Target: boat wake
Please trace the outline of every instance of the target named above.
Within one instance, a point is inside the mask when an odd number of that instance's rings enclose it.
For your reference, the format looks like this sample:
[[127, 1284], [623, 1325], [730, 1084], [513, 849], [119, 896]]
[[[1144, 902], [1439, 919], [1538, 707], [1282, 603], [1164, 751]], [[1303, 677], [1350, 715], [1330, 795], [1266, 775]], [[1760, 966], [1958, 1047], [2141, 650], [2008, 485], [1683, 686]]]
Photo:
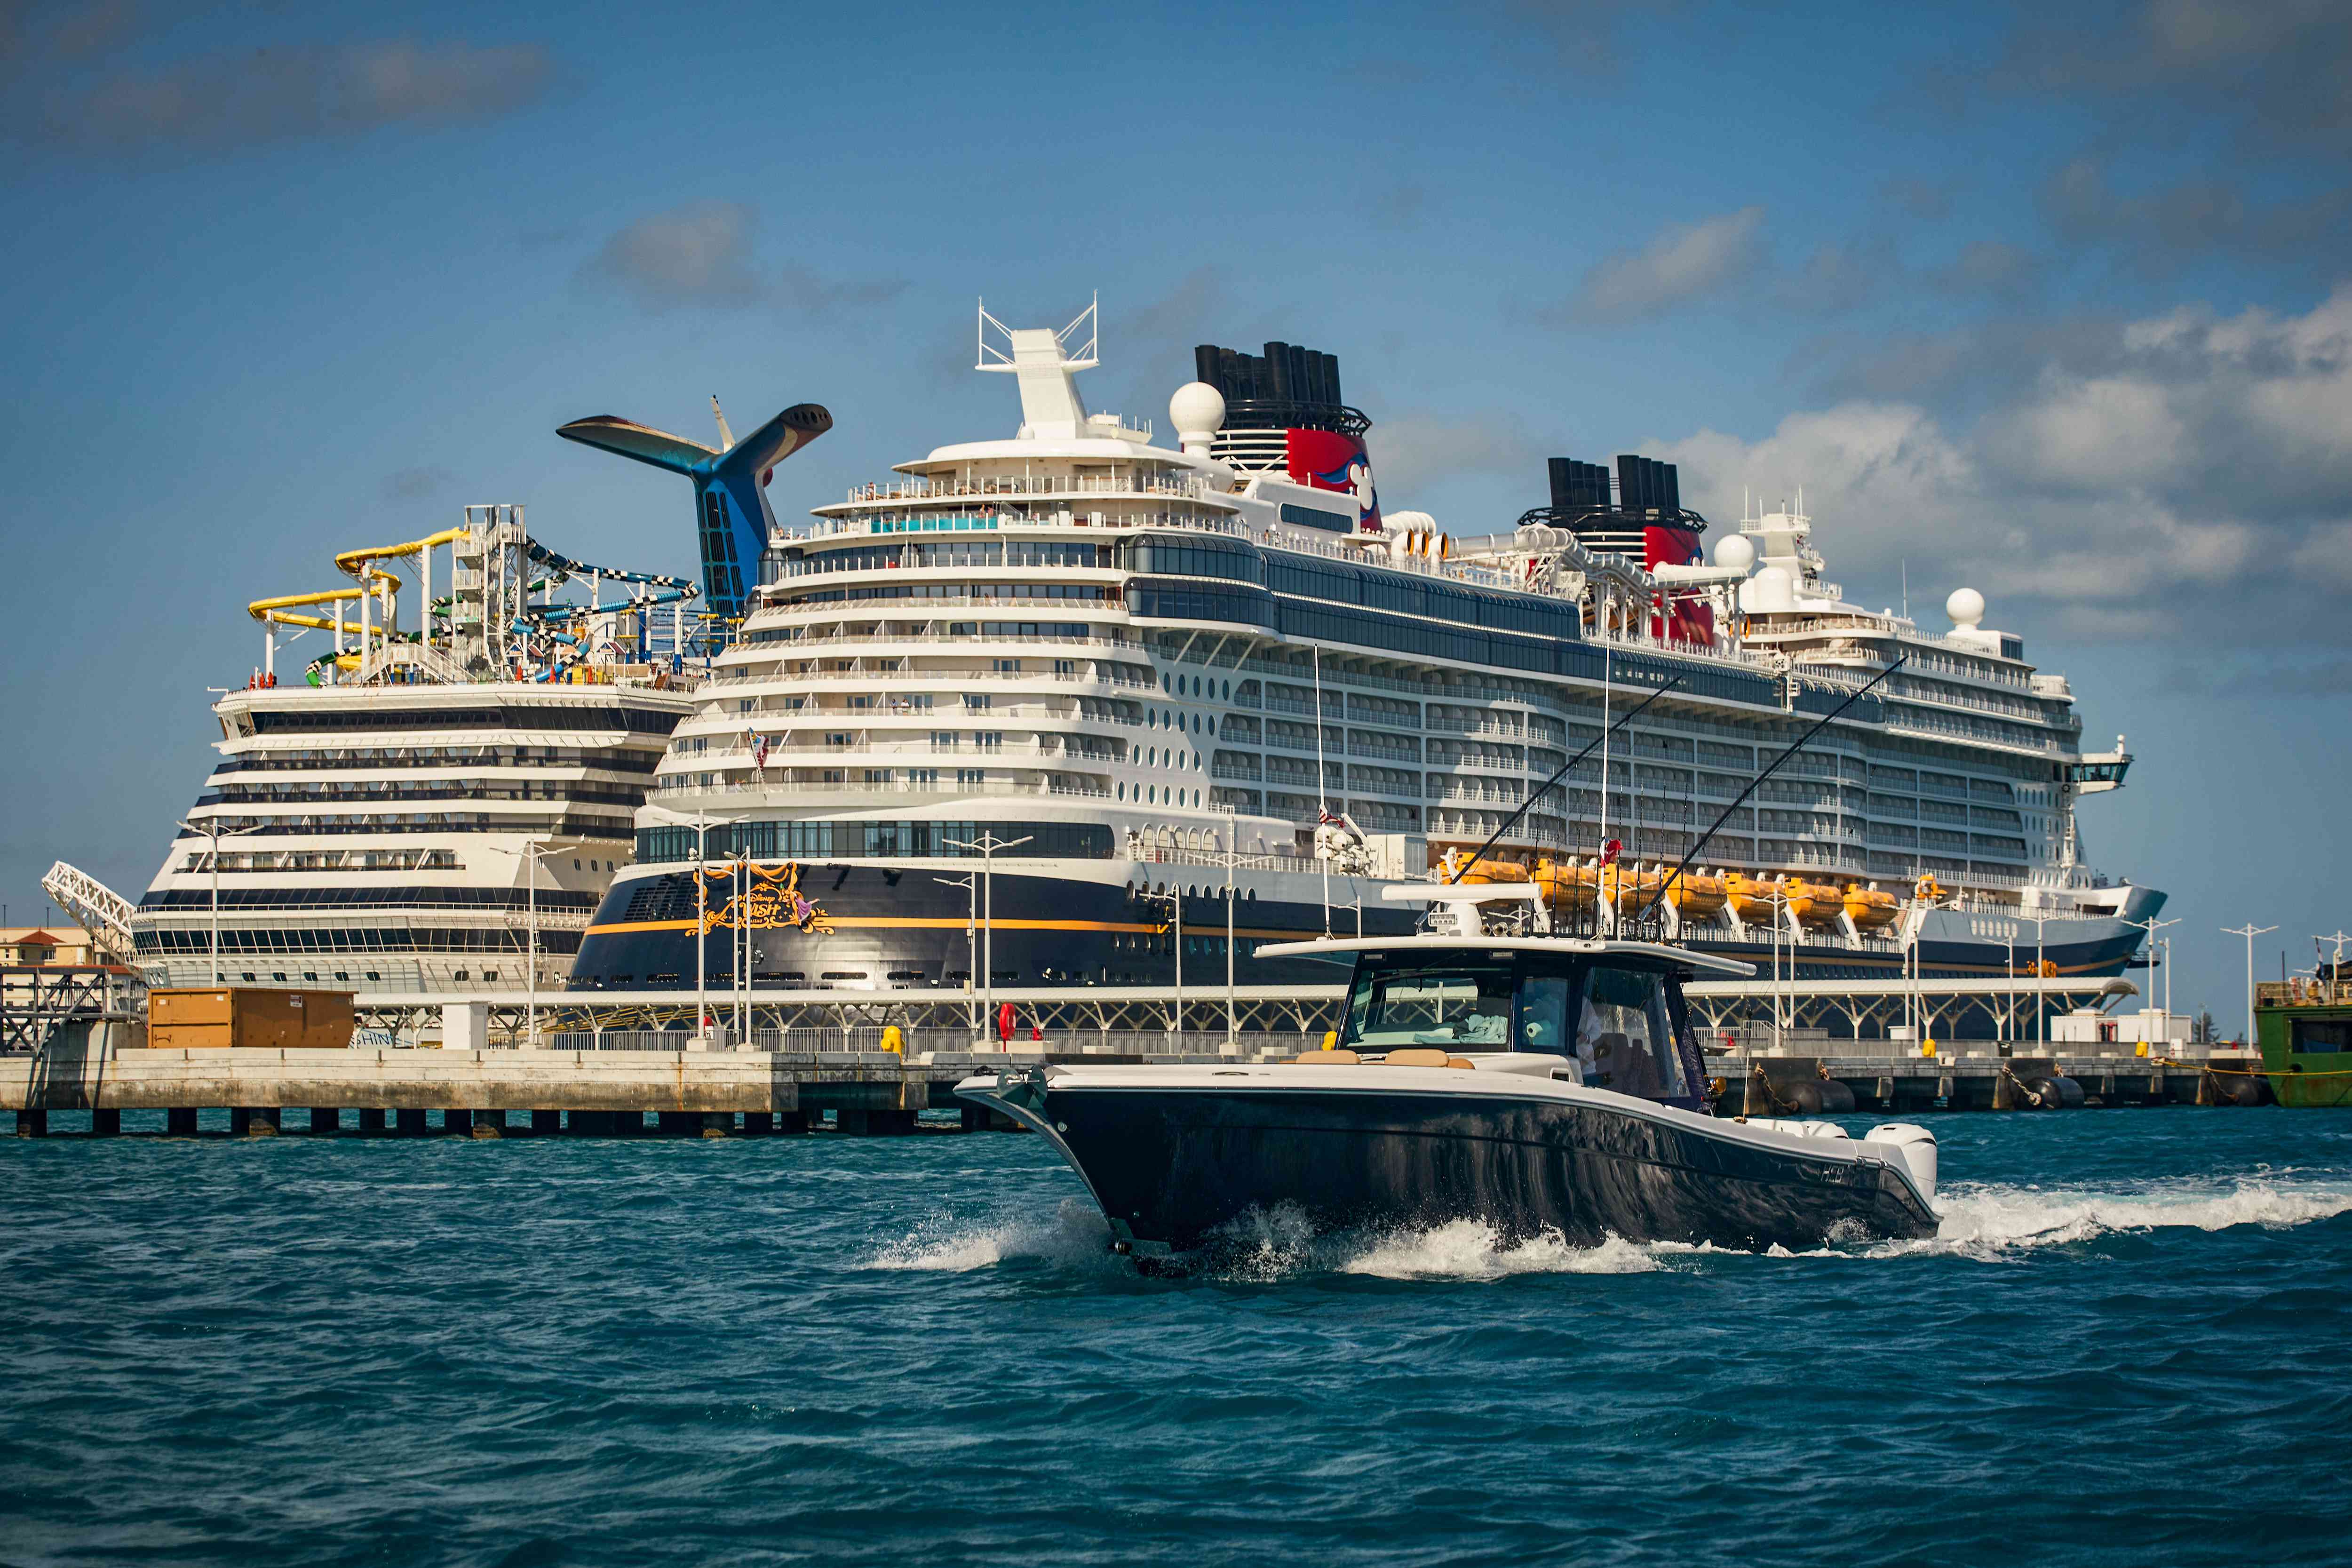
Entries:
[[2098, 1188], [1953, 1183], [1935, 1204], [1941, 1222], [1936, 1237], [1874, 1244], [1862, 1250], [1868, 1256], [1947, 1255], [2000, 1259], [2034, 1249], [2088, 1242], [2103, 1236], [2183, 1229], [2214, 1232], [2246, 1225], [2282, 1230], [2352, 1213], [2352, 1179], [2265, 1173], [2250, 1176], [2179, 1178]]
[[974, 1224], [935, 1219], [888, 1243], [866, 1261], [866, 1268], [888, 1271], [961, 1273], [1024, 1260], [1066, 1268], [1123, 1269], [1126, 1262], [1109, 1252], [1109, 1231], [1097, 1208], [1082, 1199], [1064, 1199], [1054, 1212], [1013, 1215]]
[[[1069, 1198], [1050, 1214], [1009, 1216], [976, 1224], [934, 1221], [885, 1245], [866, 1264], [874, 1269], [960, 1273], [1023, 1262], [1064, 1270], [1262, 1282], [1321, 1275], [1408, 1280], [1481, 1282], [1525, 1276], [1638, 1274], [1697, 1268], [1706, 1261], [1759, 1256], [1706, 1245], [1606, 1238], [1596, 1246], [1572, 1247], [1556, 1231], [1514, 1241], [1475, 1220], [1318, 1235], [1302, 1213], [1286, 1207], [1244, 1215], [1197, 1252], [1167, 1258], [1123, 1258], [1109, 1252], [1109, 1231], [1093, 1205]], [[2107, 1237], [2182, 1230], [2214, 1232], [2244, 1226], [2283, 1230], [2352, 1213], [2352, 1177], [2303, 1177], [2284, 1173], [2231, 1178], [2186, 1178], [2094, 1188], [1955, 1183], [1937, 1200], [1942, 1226], [1935, 1237], [1902, 1241], [1860, 1240], [1800, 1252], [1772, 1247], [1763, 1259], [1889, 1259], [1935, 1256], [1998, 1263]]]

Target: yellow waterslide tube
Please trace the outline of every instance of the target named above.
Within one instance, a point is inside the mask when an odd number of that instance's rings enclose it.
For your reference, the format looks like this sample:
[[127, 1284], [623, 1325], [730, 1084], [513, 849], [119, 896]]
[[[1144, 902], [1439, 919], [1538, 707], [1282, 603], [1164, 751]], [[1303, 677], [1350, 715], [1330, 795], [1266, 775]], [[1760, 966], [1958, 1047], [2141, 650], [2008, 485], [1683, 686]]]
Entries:
[[[248, 614], [257, 620], [272, 619], [271, 612], [310, 605], [336, 605], [357, 600], [373, 590], [368, 584], [361, 583], [349, 587], [303, 594], [271, 596], [249, 602]], [[372, 578], [390, 585], [389, 591], [396, 594], [403, 582], [397, 575], [379, 569], [370, 573]], [[322, 627], [331, 627], [335, 623], [313, 617], [315, 624]], [[312, 624], [312, 621], [289, 621], [286, 624]], [[357, 623], [347, 623], [355, 628]]]
[[454, 543], [469, 537], [469, 530], [460, 527], [443, 531], [417, 540], [391, 545], [340, 552], [334, 558], [337, 568], [350, 574], [356, 574], [362, 563], [372, 561], [392, 559], [415, 554], [446, 544]]

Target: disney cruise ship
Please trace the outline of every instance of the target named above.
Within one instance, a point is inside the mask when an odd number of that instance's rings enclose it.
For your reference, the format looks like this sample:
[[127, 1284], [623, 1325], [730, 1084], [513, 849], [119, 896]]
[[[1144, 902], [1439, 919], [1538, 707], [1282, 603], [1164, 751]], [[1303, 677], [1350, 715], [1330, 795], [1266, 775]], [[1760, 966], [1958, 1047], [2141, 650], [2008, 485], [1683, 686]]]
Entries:
[[[1371, 421], [1344, 402], [1335, 357], [1278, 342], [1255, 354], [1206, 346], [1169, 406], [1176, 441], [1083, 403], [1076, 375], [1097, 363], [1092, 310], [1061, 331], [1005, 328], [982, 311], [980, 369], [1013, 379], [1022, 415], [1012, 436], [941, 446], [773, 537], [740, 632], [667, 743], [635, 844], [589, 925], [571, 977], [575, 988], [668, 988], [734, 982], [740, 951], [754, 987], [881, 988], [996, 984], [1168, 984], [1179, 962], [1223, 976], [1229, 924], [1242, 984], [1328, 980], [1311, 961], [1255, 958], [1256, 946], [1336, 931], [1402, 931], [1415, 917], [1381, 889], [1458, 868], [1506, 824], [1473, 875], [1543, 882], [1562, 902], [1615, 915], [1640, 902], [1786, 746], [1883, 675], [1739, 805], [1665, 901], [1683, 940], [1811, 978], [2004, 973], [2021, 954], [2066, 973], [2119, 973], [2163, 895], [2093, 874], [2074, 822], [2077, 800], [2123, 782], [2124, 751], [2085, 754], [2066, 681], [2033, 670], [2018, 637], [1985, 627], [1980, 597], [1955, 592], [1948, 633], [1848, 605], [1827, 579], [1801, 510], [1761, 511], [1704, 550], [1705, 518], [1681, 506], [1675, 468], [1639, 457], [1551, 463], [1549, 503], [1484, 538], [1381, 505], [1365, 438]], [[1663, 687], [1667, 692], [1549, 789], [1569, 757]]]

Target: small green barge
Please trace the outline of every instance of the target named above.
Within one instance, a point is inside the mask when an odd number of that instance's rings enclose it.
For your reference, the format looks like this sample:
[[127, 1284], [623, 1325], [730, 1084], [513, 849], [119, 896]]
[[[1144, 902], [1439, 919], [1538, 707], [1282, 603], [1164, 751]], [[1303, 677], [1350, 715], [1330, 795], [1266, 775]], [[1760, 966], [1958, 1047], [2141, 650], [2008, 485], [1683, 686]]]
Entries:
[[2352, 980], [2297, 980], [2281, 984], [2263, 983], [2256, 987], [2256, 1026], [2263, 1064], [2277, 1104], [2295, 1108], [2352, 1106]]

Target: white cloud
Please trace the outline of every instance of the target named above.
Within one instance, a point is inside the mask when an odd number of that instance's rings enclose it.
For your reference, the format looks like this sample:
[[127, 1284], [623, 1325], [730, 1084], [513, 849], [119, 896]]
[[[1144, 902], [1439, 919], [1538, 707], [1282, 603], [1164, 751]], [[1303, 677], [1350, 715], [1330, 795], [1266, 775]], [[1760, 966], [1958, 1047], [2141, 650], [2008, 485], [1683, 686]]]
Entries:
[[1752, 205], [1692, 224], [1669, 226], [1640, 251], [1614, 253], [1592, 266], [1566, 306], [1566, 313], [1576, 320], [1598, 321], [1651, 315], [1718, 289], [1756, 268], [1763, 259], [1759, 241], [1765, 214], [1761, 205]]
[[2352, 639], [2336, 598], [2352, 581], [2352, 287], [2297, 317], [2179, 311], [2117, 328], [2095, 374], [2053, 361], [2019, 392], [1965, 428], [1953, 428], [1915, 404], [1862, 399], [1787, 416], [1770, 435], [1751, 442], [1710, 430], [1643, 448], [1682, 465], [1682, 491], [1712, 518], [1737, 518], [1748, 486], [1769, 507], [1801, 485], [1833, 576], [1888, 584], [1907, 560], [1917, 605], [1964, 582], [1982, 589], [2003, 613], [2088, 636], [2159, 635], [2339, 643]]

